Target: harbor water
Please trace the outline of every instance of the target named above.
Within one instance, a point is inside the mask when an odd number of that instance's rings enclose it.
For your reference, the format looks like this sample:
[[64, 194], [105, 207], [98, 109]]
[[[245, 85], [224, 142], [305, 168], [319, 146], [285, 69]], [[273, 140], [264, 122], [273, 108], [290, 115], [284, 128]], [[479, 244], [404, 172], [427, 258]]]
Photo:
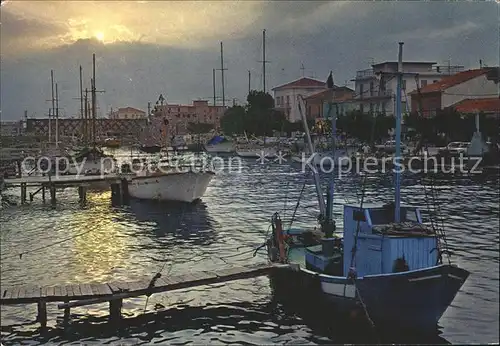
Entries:
[[[214, 178], [201, 202], [191, 205], [146, 202], [133, 200], [125, 207], [111, 207], [110, 192], [89, 193], [86, 207], [79, 206], [77, 192], [71, 188], [58, 192], [58, 203], [55, 209], [43, 204], [39, 195], [28, 205], [3, 207], [1, 215], [1, 286], [33, 284], [48, 285], [135, 280], [162, 271], [163, 276], [195, 271], [266, 262], [266, 251], [253, 252], [264, 240], [273, 213], [277, 211], [288, 226], [304, 183], [305, 188], [292, 225], [313, 227], [319, 211], [312, 177], [303, 175], [299, 164], [269, 162], [261, 163], [249, 158], [243, 161], [241, 172], [220, 171]], [[59, 310], [56, 303], [48, 304], [48, 331], [41, 334], [35, 321], [36, 305], [1, 306], [1, 340], [4, 345], [31, 344], [183, 344], [303, 344], [377, 342], [369, 333], [361, 333], [357, 322], [336, 323], [326, 314], [282, 304], [273, 292], [267, 276], [244, 280], [183, 290], [124, 300], [123, 311], [124, 319], [120, 326], [111, 328], [107, 325], [108, 305], [102, 304], [73, 308], [70, 326], [61, 327], [63, 310]], [[499, 187], [498, 178], [443, 176], [434, 179], [435, 190], [453, 262], [470, 271], [470, 276], [440, 321], [435, 333], [423, 336], [398, 335], [397, 329], [382, 336], [384, 342], [413, 343], [498, 343], [499, 289]], [[337, 180], [334, 210], [338, 227], [342, 226], [342, 204], [360, 201], [362, 176], [346, 175]], [[365, 202], [389, 202], [393, 199], [392, 179], [387, 174], [367, 177]], [[425, 219], [429, 214], [421, 177], [406, 175], [403, 179], [402, 202], [421, 207]], [[18, 200], [19, 190], [6, 190], [9, 199]]]

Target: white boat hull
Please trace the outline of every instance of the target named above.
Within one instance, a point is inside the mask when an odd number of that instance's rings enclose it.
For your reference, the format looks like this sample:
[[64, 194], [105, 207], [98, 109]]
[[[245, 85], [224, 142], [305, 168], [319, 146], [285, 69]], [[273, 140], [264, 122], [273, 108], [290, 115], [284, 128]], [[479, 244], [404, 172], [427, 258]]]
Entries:
[[218, 144], [210, 145], [205, 145], [205, 150], [209, 153], [231, 153], [235, 151], [234, 143], [230, 142], [223, 142]]
[[128, 189], [130, 197], [140, 199], [164, 201], [174, 201], [191, 203], [201, 198], [204, 194], [210, 182], [215, 174], [212, 172], [176, 172], [174, 173], [166, 173], [161, 175], [141, 176], [134, 177], [129, 184]]

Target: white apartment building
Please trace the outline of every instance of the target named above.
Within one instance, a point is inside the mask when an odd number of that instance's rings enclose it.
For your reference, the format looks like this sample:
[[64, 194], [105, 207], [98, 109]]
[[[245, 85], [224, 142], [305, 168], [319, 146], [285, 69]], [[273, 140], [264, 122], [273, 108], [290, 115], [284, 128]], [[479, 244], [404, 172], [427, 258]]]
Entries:
[[[388, 61], [376, 64], [373, 64], [371, 69], [357, 71], [355, 80], [355, 98], [356, 108], [364, 112], [378, 112], [390, 115], [394, 114], [395, 108], [395, 93], [397, 89], [397, 80], [396, 76], [390, 74], [397, 72], [398, 64], [397, 62]], [[417, 80], [421, 88], [427, 85], [437, 82], [442, 78], [463, 71], [464, 66], [434, 66], [438, 63], [432, 62], [403, 62], [402, 109], [403, 113], [410, 112], [411, 108], [411, 99], [409, 93], [417, 89]]]
[[275, 109], [283, 111], [287, 119], [291, 122], [296, 122], [302, 120], [298, 109], [298, 102], [297, 98], [300, 94], [303, 98], [327, 89], [326, 82], [307, 77], [303, 77], [299, 79], [273, 88], [272, 90], [274, 94], [275, 105]]

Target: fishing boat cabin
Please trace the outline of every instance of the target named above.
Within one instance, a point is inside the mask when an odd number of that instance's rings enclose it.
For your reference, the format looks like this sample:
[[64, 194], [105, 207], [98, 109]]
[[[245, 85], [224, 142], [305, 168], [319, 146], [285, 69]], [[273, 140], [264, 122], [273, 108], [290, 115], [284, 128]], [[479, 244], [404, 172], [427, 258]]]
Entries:
[[306, 248], [306, 268], [324, 274], [346, 277], [350, 270], [353, 252], [353, 248], [356, 247], [354, 265], [357, 277], [392, 273], [431, 267], [437, 265], [439, 252], [437, 235], [434, 230], [424, 225], [418, 208], [404, 206], [400, 208], [400, 223], [394, 223], [394, 204], [385, 205], [365, 205], [361, 208], [356, 205], [344, 205], [344, 238], [324, 238], [319, 245], [310, 246]]

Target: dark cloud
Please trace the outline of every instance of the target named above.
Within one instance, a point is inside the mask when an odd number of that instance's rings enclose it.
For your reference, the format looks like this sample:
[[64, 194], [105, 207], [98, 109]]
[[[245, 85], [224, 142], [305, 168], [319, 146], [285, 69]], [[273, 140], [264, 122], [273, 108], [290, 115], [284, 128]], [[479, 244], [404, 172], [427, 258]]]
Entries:
[[22, 16], [17, 15], [5, 10], [0, 11], [1, 27], [1, 32], [0, 48], [3, 56], [4, 55], [11, 53], [13, 49], [24, 48], [23, 50], [34, 46], [36, 47], [37, 40], [63, 33], [65, 28], [60, 25], [55, 24], [39, 20], [23, 18]]
[[[494, 3], [461, 3], [361, 2], [269, 2], [263, 4], [261, 12], [255, 14], [254, 24], [245, 31], [246, 36], [224, 40], [224, 53], [226, 72], [226, 99], [236, 98], [244, 103], [248, 82], [248, 70], [252, 70], [252, 88], [262, 88], [262, 29], [267, 28], [267, 59], [271, 61], [266, 67], [267, 75], [266, 82], [268, 91], [273, 86], [299, 77], [301, 64], [305, 66], [306, 75], [313, 75], [320, 79], [326, 79], [328, 72], [332, 69], [338, 85], [354, 77], [356, 70], [368, 68], [371, 57], [377, 62], [397, 59], [397, 41], [405, 41], [404, 57], [408, 60], [445, 62], [449, 58], [453, 64], [459, 63], [468, 67], [477, 67], [480, 59], [490, 65], [498, 65], [499, 51], [497, 26], [498, 6]], [[148, 100], [154, 102], [161, 92], [169, 102], [188, 103], [197, 98], [212, 99], [212, 68], [220, 68], [218, 39], [214, 37], [210, 42], [211, 46], [200, 48], [183, 48], [155, 45], [145, 42], [102, 44], [93, 40], [84, 40], [49, 50], [26, 53], [21, 60], [4, 58], [1, 73], [2, 118], [11, 119], [20, 118], [25, 109], [40, 116], [48, 111], [50, 94], [50, 69], [54, 69], [61, 91], [61, 106], [69, 116], [78, 112], [79, 102], [73, 98], [78, 97], [78, 65], [83, 64], [87, 86], [90, 78], [92, 53], [97, 55], [97, 87], [107, 92], [98, 95], [99, 104], [104, 112], [111, 107], [131, 106], [146, 109]], [[220, 71], [217, 71], [217, 96], [221, 96]], [[57, 29], [47, 26], [36, 31], [49, 33]], [[10, 27], [13, 37], [22, 31], [14, 30]], [[28, 37], [32, 29], [22, 29]], [[2, 23], [2, 49], [4, 35]], [[32, 28], [35, 23], [26, 26]]]

